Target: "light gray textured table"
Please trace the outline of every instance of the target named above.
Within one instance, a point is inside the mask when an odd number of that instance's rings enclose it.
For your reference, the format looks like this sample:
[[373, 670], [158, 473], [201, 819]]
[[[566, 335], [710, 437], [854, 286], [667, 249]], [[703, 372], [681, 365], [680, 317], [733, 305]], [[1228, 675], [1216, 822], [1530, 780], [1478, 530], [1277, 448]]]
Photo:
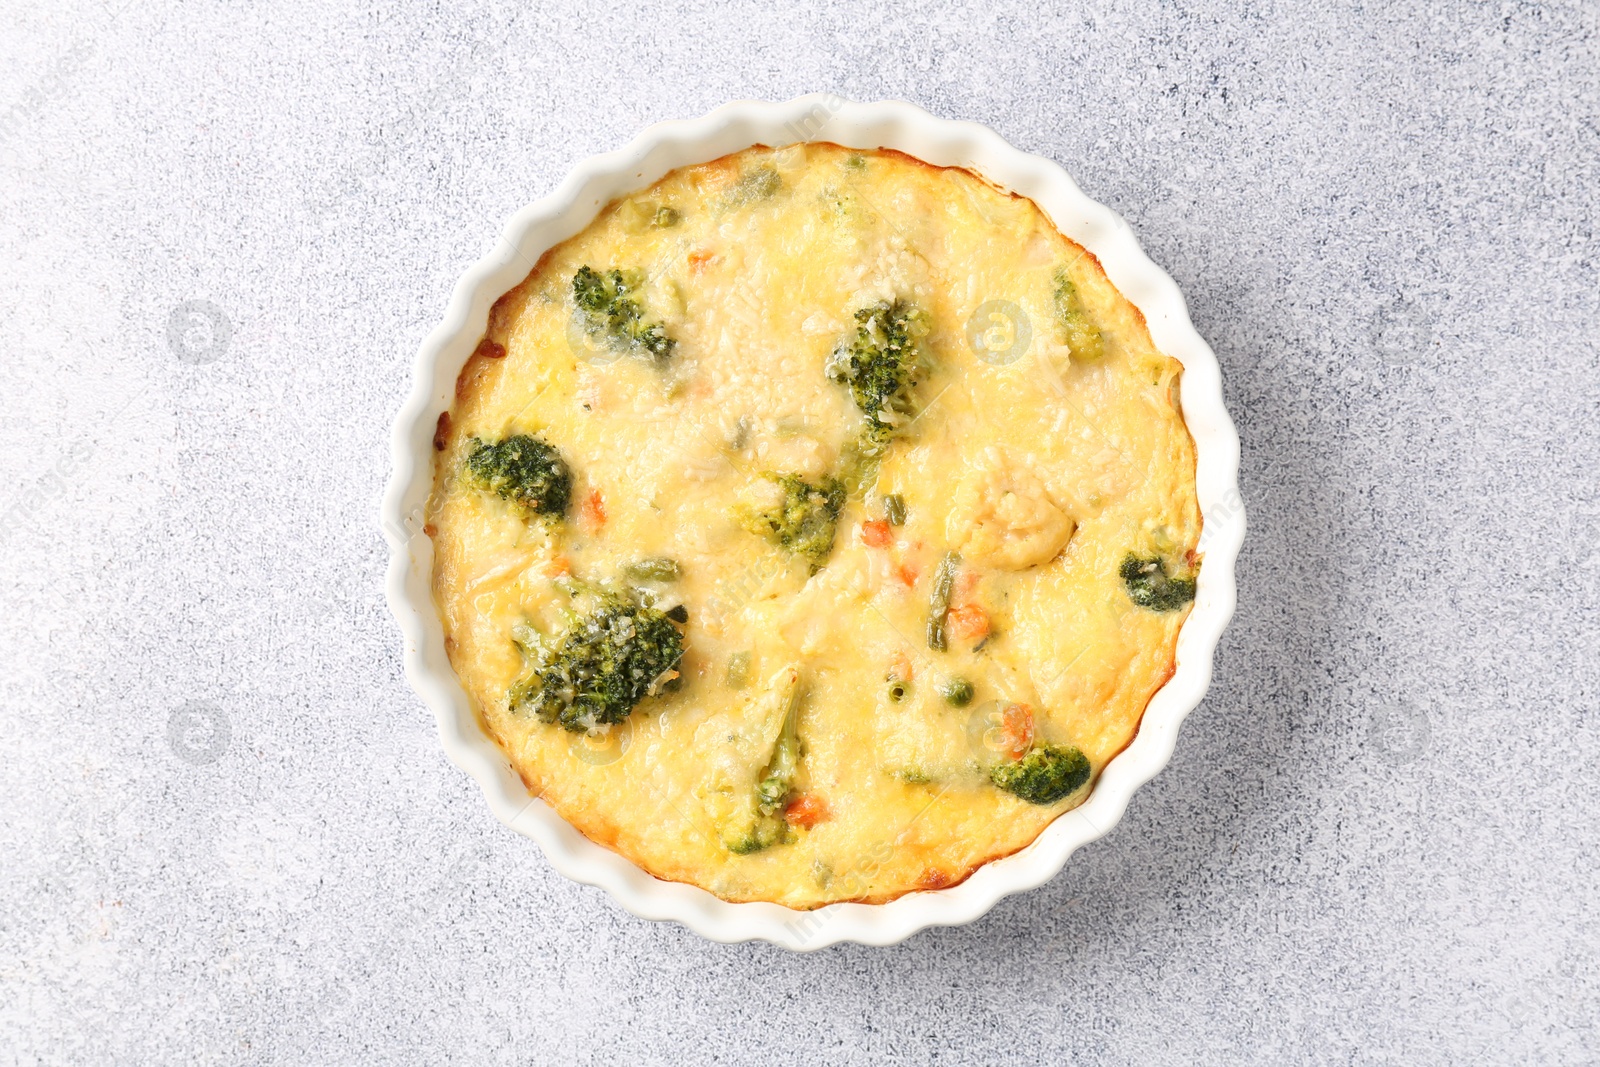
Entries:
[[[1125, 5], [1050, 16], [1033, 4], [891, 13], [731, 6], [323, 5], [23, 0], [0, 15], [0, 288], [4, 699], [0, 740], [0, 1063], [993, 1063], [1595, 1063], [1600, 1057], [1596, 866], [1600, 807], [1600, 361], [1596, 347], [1600, 12], [1592, 5]], [[1219, 358], [1241, 436], [1252, 531], [1240, 562], [1240, 611], [1170, 769], [1136, 797], [1123, 824], [1046, 885], [965, 928], [929, 931], [889, 951], [847, 946], [798, 957], [764, 945], [725, 947], [628, 916], [599, 891], [566, 883], [440, 755], [431, 718], [402, 679], [375, 515], [390, 429], [420, 337], [440, 318], [450, 287], [515, 209], [549, 190], [578, 158], [619, 145], [649, 121], [695, 115], [731, 98], [817, 91], [909, 99], [1055, 159], [1132, 224], [1148, 253], [1175, 276]], [[221, 313], [215, 336], [168, 328], [195, 310]]]

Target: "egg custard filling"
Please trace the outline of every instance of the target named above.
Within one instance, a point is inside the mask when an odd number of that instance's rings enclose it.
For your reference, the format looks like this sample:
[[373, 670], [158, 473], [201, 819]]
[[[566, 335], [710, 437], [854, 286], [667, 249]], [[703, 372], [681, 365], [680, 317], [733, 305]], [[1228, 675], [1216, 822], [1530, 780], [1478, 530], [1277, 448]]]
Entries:
[[433, 583], [452, 664], [484, 723], [529, 788], [584, 834], [661, 878], [699, 885], [722, 898], [810, 908], [837, 901], [877, 902], [958, 883], [982, 864], [1017, 851], [1089, 794], [1101, 769], [1134, 738], [1147, 702], [1169, 677], [1200, 567], [1194, 445], [1176, 401], [1180, 366], [1155, 348], [1140, 312], [1111, 285], [1094, 256], [1061, 235], [1036, 205], [960, 169], [934, 167], [900, 154], [809, 143], [776, 150], [759, 147], [679, 171], [605, 208], [581, 234], [551, 249], [496, 306], [438, 427], [435, 482], [426, 527], [435, 547]]

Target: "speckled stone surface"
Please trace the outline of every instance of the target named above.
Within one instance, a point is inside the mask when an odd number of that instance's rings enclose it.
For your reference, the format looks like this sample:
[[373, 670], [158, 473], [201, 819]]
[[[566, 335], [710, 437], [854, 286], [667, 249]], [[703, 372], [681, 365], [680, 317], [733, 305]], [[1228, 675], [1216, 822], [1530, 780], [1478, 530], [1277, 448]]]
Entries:
[[[640, 1063], [1592, 1063], [1600, 1060], [1596, 855], [1600, 839], [1600, 366], [1594, 325], [1600, 142], [1600, 9], [1591, 4], [1091, 5], [1063, 15], [1006, 3], [900, 12], [786, 4], [776, 13], [706, 0], [676, 6], [288, 4], [20, 0], [0, 14], [0, 515], [0, 648], [0, 1064]], [[1122, 824], [1049, 883], [964, 928], [928, 931], [888, 951], [847, 945], [800, 957], [764, 945], [722, 946], [629, 916], [599, 891], [566, 883], [442, 757], [431, 718], [402, 679], [375, 515], [393, 418], [420, 338], [441, 316], [450, 287], [515, 209], [550, 189], [573, 163], [660, 119], [697, 115], [732, 97], [784, 98], [813, 90], [909, 99], [1057, 160], [1132, 224], [1149, 254], [1174, 275], [1220, 359], [1241, 438], [1252, 531], [1240, 562], [1240, 611], [1170, 769], [1137, 796]]]

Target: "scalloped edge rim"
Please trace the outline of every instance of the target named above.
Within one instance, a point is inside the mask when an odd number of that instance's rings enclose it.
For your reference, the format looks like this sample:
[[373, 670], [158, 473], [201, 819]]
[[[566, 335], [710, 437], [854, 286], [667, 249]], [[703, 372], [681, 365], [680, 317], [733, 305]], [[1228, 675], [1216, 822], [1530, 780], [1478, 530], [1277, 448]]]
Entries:
[[[844, 941], [883, 946], [897, 943], [927, 927], [971, 923], [1008, 895], [1036, 887], [1055, 876], [1078, 848], [1107, 834], [1121, 820], [1134, 791], [1168, 765], [1182, 720], [1201, 702], [1210, 682], [1214, 650], [1236, 606], [1235, 564], [1246, 526], [1238, 482], [1239, 440], [1223, 401], [1219, 363], [1190, 322], [1182, 295], [1171, 278], [1144, 255], [1125, 220], [1085, 195], [1059, 165], [1018, 150], [984, 125], [938, 118], [906, 102], [856, 103], [833, 94], [813, 94], [785, 102], [733, 101], [698, 119], [653, 124], [623, 148], [579, 162], [553, 192], [513, 215], [493, 248], [466, 271], [453, 290], [443, 321], [424, 339], [416, 360], [412, 388], [392, 427], [392, 473], [381, 505], [380, 524], [391, 551], [386, 583], [387, 600], [403, 637], [405, 674], [436, 718], [442, 744], [450, 761], [477, 781], [497, 818], [537, 842], [555, 869], [572, 880], [602, 888], [638, 918], [676, 921], [712, 940], [729, 943], [760, 939], [794, 950], [813, 950]], [[884, 904], [842, 903], [802, 912], [771, 903], [729, 903], [696, 886], [659, 880], [621, 856], [587, 839], [526, 788], [496, 744], [485, 734], [448, 661], [431, 589], [432, 541], [422, 534], [423, 510], [431, 490], [434, 423], [451, 402], [456, 378], [483, 332], [492, 302], [527, 275], [544, 250], [584, 229], [605, 204], [682, 166], [704, 162], [756, 144], [777, 145], [825, 140], [856, 148], [892, 148], [935, 165], [964, 167], [1037, 203], [1061, 232], [1093, 252], [1118, 290], [1143, 312], [1157, 347], [1183, 364], [1179, 398], [1197, 449], [1197, 492], [1204, 521], [1200, 544], [1205, 556], [1195, 604], [1178, 637], [1176, 672], [1149, 702], [1134, 741], [1105, 767], [1088, 801], [1057, 818], [1025, 849], [982, 866], [962, 883], [944, 890], [912, 892]]]

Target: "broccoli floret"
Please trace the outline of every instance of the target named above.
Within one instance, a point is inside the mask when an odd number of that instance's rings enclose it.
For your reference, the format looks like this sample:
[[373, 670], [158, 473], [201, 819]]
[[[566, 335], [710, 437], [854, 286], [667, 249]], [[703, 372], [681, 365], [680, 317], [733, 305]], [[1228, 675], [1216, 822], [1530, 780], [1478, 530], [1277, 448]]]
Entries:
[[1058, 269], [1054, 276], [1055, 283], [1054, 298], [1057, 321], [1061, 327], [1063, 339], [1067, 345], [1073, 358], [1081, 362], [1096, 362], [1104, 356], [1104, 346], [1102, 334], [1089, 319], [1074, 284], [1068, 278], [1065, 269]]
[[800, 745], [797, 732], [800, 689], [798, 670], [789, 670], [776, 690], [764, 698], [772, 701], [772, 715], [782, 717], [768, 763], [762, 771], [747, 805], [723, 831], [723, 840], [730, 851], [745, 856], [773, 845], [793, 842], [794, 835], [784, 818], [785, 805], [793, 791], [800, 755]]
[[1033, 804], [1049, 805], [1065, 798], [1085, 784], [1091, 776], [1091, 766], [1086, 756], [1077, 747], [1060, 747], [1046, 744], [1035, 747], [1020, 760], [995, 766], [989, 775], [995, 786]]
[[854, 314], [859, 327], [852, 338], [834, 350], [825, 369], [831, 380], [848, 385], [856, 405], [867, 421], [859, 445], [866, 455], [880, 454], [897, 429], [914, 414], [912, 391], [927, 371], [919, 343], [928, 331], [924, 314], [905, 301], [897, 300], [864, 307]]
[[584, 615], [575, 615], [570, 626], [547, 652], [534, 642], [518, 642], [535, 658], [530, 676], [512, 690], [510, 703], [514, 712], [535, 714], [540, 720], [577, 732], [623, 721], [640, 701], [670, 686], [683, 652], [683, 637], [667, 614], [617, 594], [599, 594], [596, 608]]
[[746, 528], [767, 538], [787, 550], [809, 559], [814, 573], [829, 555], [833, 546], [837, 521], [846, 499], [846, 489], [842, 482], [831, 476], [825, 476], [815, 484], [794, 473], [763, 472], [763, 477], [777, 484], [783, 491], [783, 500], [770, 508], [745, 511], [740, 517]]
[[1176, 610], [1191, 602], [1196, 594], [1197, 579], [1193, 576], [1179, 577], [1169, 574], [1164, 562], [1158, 558], [1143, 559], [1130, 552], [1120, 565], [1120, 574], [1131, 600], [1139, 606], [1162, 612]]
[[573, 296], [578, 315], [586, 332], [592, 337], [599, 338], [614, 350], [649, 356], [660, 366], [672, 356], [677, 344], [660, 323], [646, 320], [638, 294], [644, 283], [644, 273], [638, 270], [597, 272], [585, 264], [575, 273], [572, 283]]
[[472, 451], [466, 461], [466, 469], [472, 481], [480, 488], [511, 501], [526, 515], [558, 518], [564, 514], [570, 501], [572, 481], [570, 470], [557, 449], [536, 436], [519, 434], [491, 444], [474, 438]]

